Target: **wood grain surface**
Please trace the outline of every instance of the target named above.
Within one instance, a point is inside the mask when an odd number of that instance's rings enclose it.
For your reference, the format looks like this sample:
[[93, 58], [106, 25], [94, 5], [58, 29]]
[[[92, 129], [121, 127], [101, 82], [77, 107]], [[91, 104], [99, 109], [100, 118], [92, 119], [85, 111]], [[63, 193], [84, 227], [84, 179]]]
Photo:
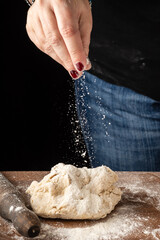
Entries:
[[[160, 239], [160, 172], [118, 172], [119, 179], [118, 182], [118, 186], [122, 189], [123, 193], [121, 200], [112, 213], [108, 215], [105, 219], [94, 221], [89, 220], [85, 221], [75, 221], [55, 219], [46, 219], [40, 218], [41, 222], [41, 232], [39, 236], [33, 239], [43, 240], [41, 239], [50, 240], [116, 240], [114, 239], [123, 240], [155, 240]], [[49, 172], [43, 171], [9, 171], [7, 172], [2, 172], [19, 190], [25, 198], [27, 207], [29, 207], [29, 196], [24, 192], [33, 180], [39, 181]], [[1, 218], [0, 219], [0, 240], [24, 240], [29, 239], [19, 235], [13, 227], [12, 223]]]

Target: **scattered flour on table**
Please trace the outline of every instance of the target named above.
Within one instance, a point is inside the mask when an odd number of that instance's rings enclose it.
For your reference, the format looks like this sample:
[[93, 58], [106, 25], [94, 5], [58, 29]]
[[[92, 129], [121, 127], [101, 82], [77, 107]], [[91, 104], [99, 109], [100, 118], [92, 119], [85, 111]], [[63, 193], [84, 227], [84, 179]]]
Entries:
[[[54, 238], [56, 240], [62, 240], [60, 239], [67, 240], [118, 240], [122, 239], [125, 237], [129, 236], [134, 233], [141, 233], [142, 229], [144, 229], [144, 222], [150, 221], [149, 218], [142, 218], [137, 220], [139, 221], [135, 221], [135, 208], [133, 205], [132, 207], [128, 206], [122, 206], [124, 207], [120, 207], [117, 213], [113, 213], [111, 217], [107, 217], [106, 219], [95, 222], [95, 221], [89, 226], [85, 226], [69, 228], [58, 227], [54, 226], [55, 227], [48, 225], [50, 224], [42, 224], [42, 231], [40, 237], [36, 239], [42, 240], [43, 239], [49, 240]], [[153, 233], [151, 229], [149, 230], [145, 233], [146, 239], [150, 239], [146, 237], [150, 234], [151, 234], [153, 240], [157, 240], [158, 239], [154, 236], [154, 232], [159, 230], [155, 229]]]
[[[147, 173], [140, 174], [135, 173], [132, 177], [131, 180], [128, 176], [128, 181], [123, 181], [121, 177], [124, 174], [119, 172], [118, 174], [119, 178], [118, 185], [123, 191], [123, 200], [126, 199], [131, 202], [144, 203], [151, 205], [159, 211], [160, 211], [160, 181], [155, 181], [156, 177], [158, 179], [160, 178], [151, 173]], [[147, 182], [145, 176], [147, 175]]]
[[46, 230], [51, 231], [52, 236], [53, 236], [58, 239], [73, 240], [74, 236], [74, 240], [105, 240], [120, 239], [120, 237], [124, 237], [128, 235], [128, 233], [130, 233], [134, 231], [138, 226], [139, 228], [140, 223], [132, 222], [132, 223], [126, 219], [120, 219], [116, 218], [118, 219], [111, 219], [105, 222], [98, 223], [92, 226], [81, 228], [52, 228], [51, 226], [47, 225], [46, 224], [41, 227], [45, 229]]

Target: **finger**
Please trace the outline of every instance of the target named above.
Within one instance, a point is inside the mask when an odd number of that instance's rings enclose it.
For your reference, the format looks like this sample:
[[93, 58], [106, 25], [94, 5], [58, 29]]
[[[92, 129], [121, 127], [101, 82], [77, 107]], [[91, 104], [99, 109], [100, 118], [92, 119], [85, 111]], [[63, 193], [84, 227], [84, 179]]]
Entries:
[[[32, 20], [32, 24], [31, 22], [30, 24], [34, 30], [33, 29], [34, 34], [34, 38], [33, 39], [35, 40], [33, 40], [36, 46], [42, 51], [48, 55], [54, 60], [61, 64], [62, 66], [63, 64], [63, 63], [59, 57], [57, 55], [53, 49], [49, 46], [48, 45], [45, 49], [45, 44], [46, 40], [45, 33], [44, 33], [41, 21], [38, 14], [38, 16], [35, 14], [38, 12], [34, 12], [34, 16], [31, 18], [30, 19]], [[33, 10], [32, 11], [33, 13]]]
[[[65, 4], [54, 4], [54, 10], [57, 22], [58, 28], [67, 48], [68, 51], [73, 64], [78, 71], [82, 71], [85, 68], [86, 64], [86, 55], [83, 46], [79, 30], [78, 19], [78, 13], [74, 13], [73, 9], [68, 6], [67, 3]], [[74, 4], [74, 1], [72, 1], [72, 4]]]
[[37, 18], [35, 17], [33, 18], [32, 19], [32, 26], [34, 30], [39, 43], [40, 43], [41, 47], [43, 47], [45, 37], [42, 26], [41, 22], [38, 16]]
[[87, 58], [87, 61], [85, 70], [89, 70], [91, 68], [91, 64], [88, 57], [89, 53], [89, 48], [91, 37], [92, 23], [92, 19], [91, 12], [87, 11], [87, 12], [81, 15], [79, 23], [79, 27], [82, 41], [83, 47], [84, 50]]
[[[44, 49], [43, 45], [44, 41], [42, 38], [42, 35], [41, 36], [40, 32], [42, 33], [41, 30], [37, 30], [40, 28], [38, 26], [36, 29], [36, 33], [34, 29], [29, 27], [30, 26], [26, 25], [26, 29], [29, 37], [31, 41], [35, 44], [37, 48], [41, 50], [43, 52], [45, 52]], [[50, 57], [62, 65], [63, 65], [62, 61], [60, 60], [54, 51], [50, 52], [50, 55], [48, 54]]]
[[54, 14], [52, 10], [46, 10], [48, 11], [44, 11], [42, 17], [42, 21], [41, 19], [43, 29], [45, 36], [46, 41], [45, 44], [45, 52], [49, 55], [51, 55], [53, 51], [54, 51], [62, 63], [62, 64], [73, 78], [77, 78], [80, 77], [80, 73], [77, 72], [73, 64], [68, 51], [65, 44], [63, 39], [58, 29], [57, 22]]

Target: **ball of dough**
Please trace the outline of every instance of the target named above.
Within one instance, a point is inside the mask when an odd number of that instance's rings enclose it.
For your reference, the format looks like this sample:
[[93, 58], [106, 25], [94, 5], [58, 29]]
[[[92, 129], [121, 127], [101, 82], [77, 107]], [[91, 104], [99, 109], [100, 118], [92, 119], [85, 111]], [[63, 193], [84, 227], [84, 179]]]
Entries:
[[115, 205], [120, 201], [122, 193], [120, 189], [115, 186], [114, 185], [118, 178], [116, 174], [109, 168], [105, 166], [101, 166], [96, 168], [78, 168], [72, 165], [66, 165], [62, 163], [59, 163], [52, 168], [50, 173], [43, 178], [40, 182], [34, 181], [31, 184], [28, 188], [26, 192], [31, 195], [30, 202], [33, 209], [37, 215], [47, 218], [77, 219], [98, 219], [103, 218], [114, 209]]

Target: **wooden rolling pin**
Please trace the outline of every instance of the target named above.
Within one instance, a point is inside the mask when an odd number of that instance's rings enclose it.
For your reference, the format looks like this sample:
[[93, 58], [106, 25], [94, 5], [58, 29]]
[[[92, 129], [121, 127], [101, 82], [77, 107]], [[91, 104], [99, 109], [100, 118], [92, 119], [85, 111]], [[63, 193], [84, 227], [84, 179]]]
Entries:
[[38, 235], [40, 231], [40, 221], [36, 214], [30, 210], [25, 206], [25, 202], [24, 199], [21, 194], [17, 189], [17, 188], [10, 183], [4, 176], [1, 172], [0, 174], [0, 215], [4, 218], [8, 220], [12, 221], [13, 224], [16, 230], [22, 235], [26, 237], [34, 237]]

